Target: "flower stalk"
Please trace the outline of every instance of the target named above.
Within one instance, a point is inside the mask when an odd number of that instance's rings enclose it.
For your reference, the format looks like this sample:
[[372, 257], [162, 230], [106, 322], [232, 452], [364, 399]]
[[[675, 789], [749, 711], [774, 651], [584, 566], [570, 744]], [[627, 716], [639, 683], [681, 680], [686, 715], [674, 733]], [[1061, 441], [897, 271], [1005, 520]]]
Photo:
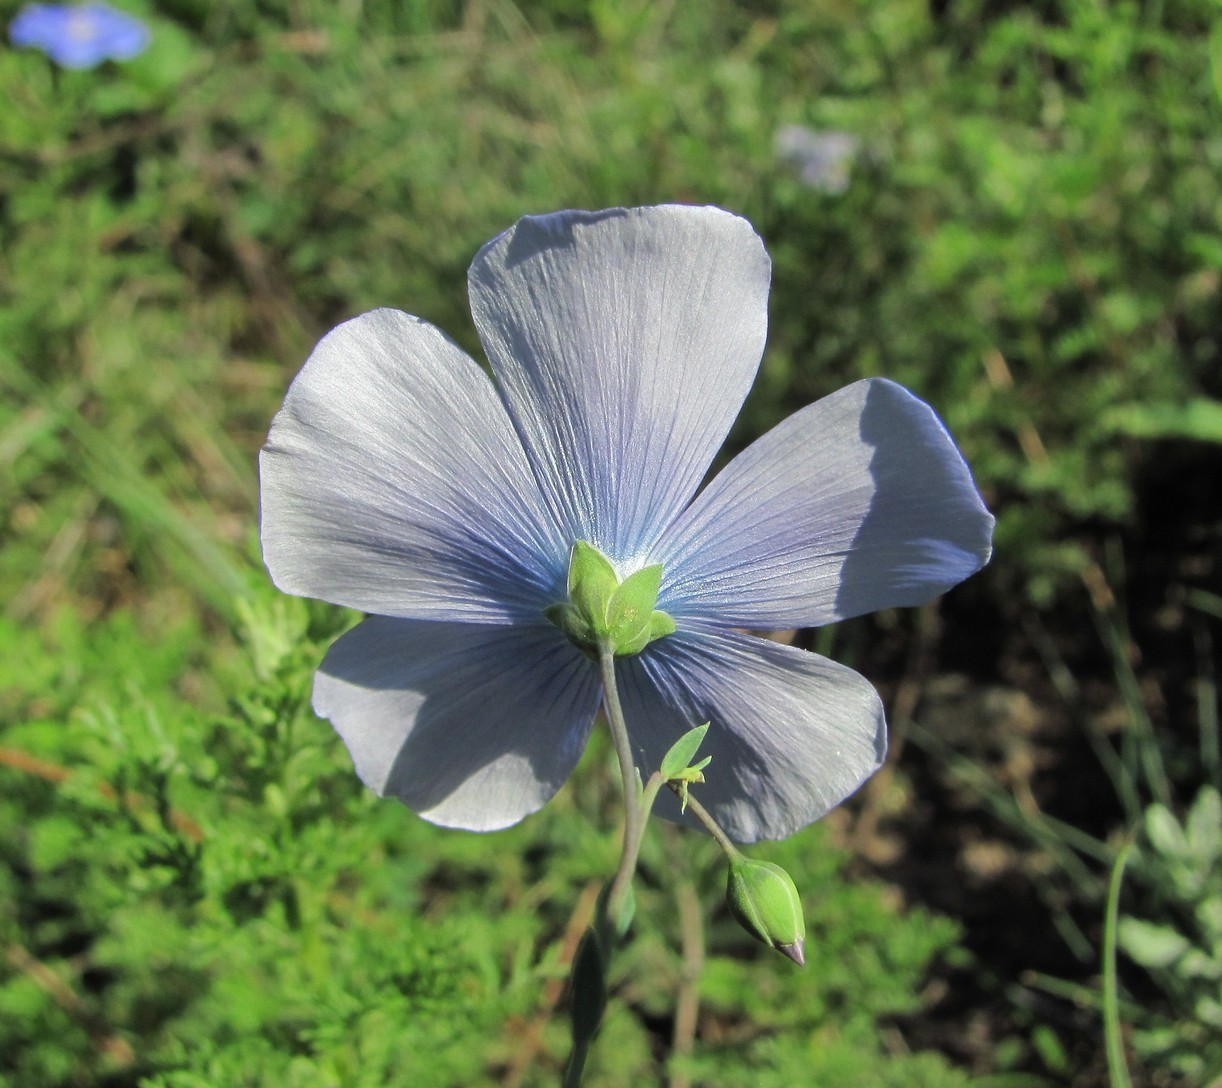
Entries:
[[616, 920], [621, 918], [627, 902], [649, 813], [662, 783], [660, 775], [652, 775], [644, 787], [639, 786], [640, 778], [634, 762], [631, 743], [620, 703], [615, 676], [615, 648], [609, 640], [603, 640], [598, 651], [606, 716], [617, 755], [624, 792], [625, 812], [623, 847], [619, 866], [610, 886], [606, 906], [608, 918]]
[[[725, 853], [728, 860], [732, 862], [742, 856], [738, 850], [712, 816], [688, 791], [686, 796], [686, 805], [703, 825]], [[667, 783], [678, 796], [683, 793], [680, 783], [673, 781]]]

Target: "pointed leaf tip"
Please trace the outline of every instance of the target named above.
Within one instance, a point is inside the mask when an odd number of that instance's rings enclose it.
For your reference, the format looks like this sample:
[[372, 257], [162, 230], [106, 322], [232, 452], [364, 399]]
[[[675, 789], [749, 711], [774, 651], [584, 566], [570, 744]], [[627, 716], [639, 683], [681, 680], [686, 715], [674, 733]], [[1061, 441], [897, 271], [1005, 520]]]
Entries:
[[804, 946], [804, 941], [800, 939], [796, 942], [788, 945], [775, 945], [776, 949], [790, 959], [800, 967], [805, 967]]
[[707, 722], [686, 732], [669, 749], [661, 762], [660, 771], [663, 778], [667, 780], [675, 778], [689, 766], [707, 732], [710, 723]]

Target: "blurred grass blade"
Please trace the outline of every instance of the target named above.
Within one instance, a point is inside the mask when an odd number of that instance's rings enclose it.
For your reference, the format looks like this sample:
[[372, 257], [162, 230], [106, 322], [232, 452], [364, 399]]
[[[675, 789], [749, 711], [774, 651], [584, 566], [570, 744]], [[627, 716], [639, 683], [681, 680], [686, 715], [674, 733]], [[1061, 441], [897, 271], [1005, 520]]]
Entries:
[[1116, 960], [1118, 928], [1119, 901], [1124, 871], [1136, 834], [1131, 833], [1118, 853], [1112, 868], [1109, 882], [1105, 921], [1102, 970], [1103, 976], [1103, 1013], [1107, 1064], [1111, 1088], [1132, 1088], [1125, 1058], [1120, 1019]]
[[247, 579], [233, 556], [202, 527], [180, 511], [169, 497], [134, 466], [132, 461], [74, 407], [67, 407], [57, 399], [19, 366], [9, 363], [0, 374], [0, 378], [23, 398], [39, 406], [81, 452], [79, 472], [87, 484], [115, 506], [123, 516], [145, 531], [160, 535], [174, 546], [166, 557], [204, 600], [229, 622], [235, 621], [234, 601], [248, 591]]

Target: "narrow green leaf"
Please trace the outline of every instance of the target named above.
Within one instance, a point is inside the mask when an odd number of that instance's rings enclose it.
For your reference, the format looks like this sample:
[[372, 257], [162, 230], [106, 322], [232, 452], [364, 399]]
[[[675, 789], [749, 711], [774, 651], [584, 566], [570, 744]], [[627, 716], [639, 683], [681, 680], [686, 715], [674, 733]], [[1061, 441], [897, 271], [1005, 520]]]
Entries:
[[570, 1006], [572, 1033], [575, 1044], [585, 1043], [593, 1039], [601, 1023], [607, 1002], [606, 969], [601, 943], [593, 929], [588, 929], [583, 936], [574, 960], [571, 981]]
[[1131, 835], [1117, 854], [1110, 874], [1105, 910], [1102, 963], [1102, 988], [1105, 1047], [1110, 1085], [1114, 1088], [1130, 1088], [1131, 1082], [1127, 1066], [1120, 1015], [1116, 958], [1118, 931], [1119, 901], [1124, 872], [1134, 840]]
[[607, 908], [611, 884], [607, 883], [601, 891], [596, 906], [594, 927], [608, 961], [614, 949], [622, 942], [630, 927], [635, 914], [635, 893], [631, 882], [627, 886], [625, 896], [617, 917], [613, 919], [609, 916]]
[[[673, 744], [663, 758], [660, 769], [662, 777], [668, 780], [678, 777], [690, 764], [704, 738], [710, 723], [707, 722], [688, 731]], [[701, 766], [708, 764], [706, 760]]]

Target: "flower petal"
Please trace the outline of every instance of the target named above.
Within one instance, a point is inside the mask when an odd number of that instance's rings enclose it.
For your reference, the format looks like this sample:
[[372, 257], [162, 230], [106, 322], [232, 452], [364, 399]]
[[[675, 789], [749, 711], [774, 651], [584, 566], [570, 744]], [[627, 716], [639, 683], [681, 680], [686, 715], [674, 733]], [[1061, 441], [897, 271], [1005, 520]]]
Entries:
[[858, 382], [793, 414], [738, 456], [707, 486], [669, 532], [656, 553], [665, 570], [658, 606], [675, 616], [702, 617], [723, 625], [764, 628], [819, 625], [883, 608], [923, 604], [975, 572], [989, 560], [993, 522], [950, 435], [930, 407], [894, 382], [873, 379]]
[[107, 59], [128, 60], [142, 52], [149, 45], [150, 33], [146, 25], [133, 17], [102, 4], [65, 5], [28, 4], [17, 14], [9, 28], [10, 39], [15, 45], [39, 47], [62, 67], [82, 69], [94, 67]]
[[[886, 749], [883, 707], [873, 687], [859, 674], [818, 655], [751, 636], [694, 625], [652, 644], [642, 656], [617, 663], [625, 718], [645, 776], [658, 768], [667, 749], [687, 730], [708, 720], [711, 724], [698, 755], [712, 757], [704, 782], [693, 791], [734, 842], [784, 838], [819, 818], [846, 797], [880, 766]], [[680, 819], [678, 804], [660, 796], [657, 813], [673, 821]]]
[[500, 622], [527, 614], [533, 617], [562, 593], [570, 543], [556, 536], [508, 417], [488, 376], [436, 328], [394, 310], [379, 310], [348, 321], [323, 338], [291, 386], [261, 455], [261, 536], [265, 561], [280, 589], [376, 613], [424, 619]]
[[360, 778], [380, 795], [392, 795], [425, 818], [440, 825], [487, 832], [514, 824], [546, 803], [570, 775], [588, 739], [600, 697], [597, 670], [552, 628], [439, 623], [371, 617], [340, 638], [332, 647], [315, 677], [313, 704], [318, 715], [330, 719], [350, 751]]
[[770, 263], [761, 241], [745, 220], [716, 208], [666, 206], [528, 217], [484, 247], [470, 267], [469, 286], [473, 315], [498, 382], [542, 489], [571, 539], [584, 539], [602, 550], [625, 575], [643, 563], [662, 530], [695, 492], [752, 384], [763, 351]]

